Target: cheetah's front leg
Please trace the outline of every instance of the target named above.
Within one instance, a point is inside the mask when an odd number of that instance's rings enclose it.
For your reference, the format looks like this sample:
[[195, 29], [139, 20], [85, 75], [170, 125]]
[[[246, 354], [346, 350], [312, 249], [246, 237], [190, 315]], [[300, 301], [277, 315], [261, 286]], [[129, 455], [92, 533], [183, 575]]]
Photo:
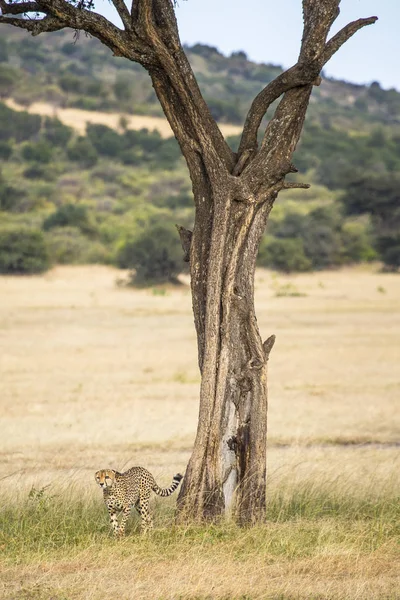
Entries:
[[117, 516], [115, 508], [112, 503], [107, 503], [106, 505], [109, 513], [111, 525], [113, 529], [114, 536], [118, 536], [119, 532], [119, 528]]
[[131, 510], [131, 506], [130, 506], [123, 508], [123, 513], [119, 530], [119, 535], [122, 536], [125, 534], [125, 529], [126, 523], [129, 517]]

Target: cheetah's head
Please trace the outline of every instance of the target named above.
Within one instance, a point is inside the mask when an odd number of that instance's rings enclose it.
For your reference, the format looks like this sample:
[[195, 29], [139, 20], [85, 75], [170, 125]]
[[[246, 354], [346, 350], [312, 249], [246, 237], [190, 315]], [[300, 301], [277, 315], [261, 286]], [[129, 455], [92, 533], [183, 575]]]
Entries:
[[112, 487], [115, 481], [116, 471], [109, 469], [102, 469], [104, 470], [100, 470], [95, 473], [95, 479], [96, 481], [102, 489], [108, 488]]

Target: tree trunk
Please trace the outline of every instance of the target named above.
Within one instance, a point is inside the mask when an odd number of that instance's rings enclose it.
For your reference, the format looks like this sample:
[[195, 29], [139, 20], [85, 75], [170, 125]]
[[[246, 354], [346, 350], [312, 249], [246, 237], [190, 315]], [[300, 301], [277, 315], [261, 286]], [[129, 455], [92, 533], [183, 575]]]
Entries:
[[[199, 362], [202, 378], [198, 427], [194, 449], [179, 496], [178, 505], [181, 518], [192, 517], [212, 519], [231, 512], [240, 523], [253, 523], [265, 517], [266, 442], [267, 428], [267, 360], [274, 341], [273, 337], [263, 346], [254, 312], [254, 272], [260, 238], [263, 234], [274, 196], [261, 202], [256, 196], [248, 203], [235, 200], [234, 195], [223, 182], [213, 186], [210, 181], [203, 182], [194, 190], [199, 213], [191, 242], [190, 256], [193, 306], [198, 339]], [[203, 189], [211, 189], [211, 198], [201, 196]], [[204, 227], [206, 213], [209, 227]]]

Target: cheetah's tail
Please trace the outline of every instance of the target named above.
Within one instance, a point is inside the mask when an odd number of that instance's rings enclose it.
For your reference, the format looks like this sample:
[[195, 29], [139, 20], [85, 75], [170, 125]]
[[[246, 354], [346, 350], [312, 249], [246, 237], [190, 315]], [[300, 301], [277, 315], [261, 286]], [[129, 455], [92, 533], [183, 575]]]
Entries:
[[177, 488], [178, 487], [180, 482], [183, 478], [182, 474], [177, 473], [173, 478], [172, 485], [167, 488], [161, 488], [155, 483], [152, 489], [157, 495], [164, 497], [170, 496]]

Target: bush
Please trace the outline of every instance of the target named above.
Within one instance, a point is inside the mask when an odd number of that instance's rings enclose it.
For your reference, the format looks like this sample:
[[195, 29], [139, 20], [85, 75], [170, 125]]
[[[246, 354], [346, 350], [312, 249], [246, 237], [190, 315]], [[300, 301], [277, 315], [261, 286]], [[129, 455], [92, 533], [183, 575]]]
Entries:
[[76, 227], [84, 233], [93, 233], [93, 227], [90, 221], [88, 211], [86, 206], [82, 204], [78, 204], [66, 203], [57, 208], [57, 210], [48, 216], [43, 223], [43, 229], [47, 231], [56, 227]]
[[65, 147], [71, 138], [73, 133], [73, 129], [65, 125], [57, 118], [46, 117], [44, 124], [44, 136], [48, 142], [55, 146]]
[[36, 143], [27, 143], [23, 146], [22, 151], [22, 155], [24, 159], [28, 161], [32, 161], [46, 164], [50, 162], [52, 157], [52, 148], [46, 140], [41, 140]]
[[83, 167], [87, 168], [91, 168], [97, 163], [98, 159], [98, 155], [96, 150], [91, 142], [86, 137], [80, 136], [74, 143], [67, 148], [67, 155], [70, 160], [79, 162]]
[[124, 138], [112, 129], [102, 124], [91, 124], [87, 123], [87, 136], [90, 141], [99, 154], [111, 157], [116, 157], [125, 149]]
[[81, 93], [84, 89], [84, 84], [85, 82], [83, 78], [75, 75], [71, 73], [66, 73], [61, 76], [60, 77], [58, 82], [60, 87], [64, 92]]
[[42, 120], [39, 115], [31, 115], [25, 111], [15, 111], [9, 108], [4, 104], [0, 102], [0, 140], [6, 141], [14, 138], [16, 142], [19, 142], [31, 139], [33, 137], [40, 131]]
[[9, 56], [8, 53], [8, 47], [7, 40], [0, 38], [0, 62], [3, 62], [7, 63], [8, 61]]
[[376, 256], [372, 243], [372, 237], [369, 232], [368, 222], [345, 222], [340, 212], [336, 206], [318, 207], [306, 215], [298, 213], [287, 213], [281, 221], [272, 221], [269, 228], [270, 237], [265, 237], [261, 245], [258, 261], [260, 265], [270, 267], [287, 272], [327, 268], [347, 264], [373, 260]]
[[400, 180], [398, 176], [393, 176], [389, 178], [385, 176], [367, 175], [350, 182], [342, 199], [346, 212], [354, 215], [366, 213], [370, 215], [377, 250], [386, 267], [390, 270], [397, 270], [400, 266], [400, 238], [399, 234], [400, 224]]
[[377, 254], [372, 246], [371, 237], [363, 224], [355, 222], [344, 223], [341, 234], [343, 247], [342, 254], [343, 262], [347, 264], [350, 263], [368, 262], [377, 258]]
[[0, 274], [29, 274], [40, 273], [48, 270], [51, 265], [50, 257], [47, 245], [43, 234], [40, 230], [20, 225], [8, 225], [0, 227]]
[[25, 192], [13, 186], [8, 184], [0, 171], [0, 211], [12, 211], [17, 212], [19, 203], [25, 196]]
[[9, 160], [12, 154], [13, 150], [12, 145], [9, 143], [4, 141], [0, 141], [0, 160], [5, 161]]
[[257, 263], [261, 266], [267, 267], [288, 273], [296, 271], [306, 271], [311, 269], [312, 265], [312, 261], [305, 256], [303, 242], [300, 238], [287, 238], [283, 239], [275, 238], [264, 240], [261, 245]]
[[398, 271], [400, 268], [400, 234], [396, 234], [388, 235], [382, 235], [377, 237], [376, 244], [377, 249], [385, 266], [386, 270], [393, 271]]
[[18, 75], [15, 69], [12, 68], [7, 65], [0, 65], [0, 97], [5, 98], [11, 95], [13, 89], [16, 85], [18, 81]]
[[56, 177], [56, 173], [51, 169], [39, 163], [31, 163], [23, 172], [23, 176], [28, 179], [42, 179], [48, 181], [55, 181]]
[[118, 267], [135, 269], [134, 282], [140, 284], [147, 284], [171, 282], [176, 283], [177, 277], [184, 269], [183, 254], [178, 235], [172, 223], [164, 224], [150, 225], [133, 240], [128, 240], [123, 244], [118, 253], [117, 259]]
[[91, 264], [96, 263], [109, 264], [111, 260], [109, 253], [105, 247], [99, 241], [92, 241], [85, 237], [77, 227], [55, 227], [45, 235], [50, 254], [54, 262], [61, 264]]

